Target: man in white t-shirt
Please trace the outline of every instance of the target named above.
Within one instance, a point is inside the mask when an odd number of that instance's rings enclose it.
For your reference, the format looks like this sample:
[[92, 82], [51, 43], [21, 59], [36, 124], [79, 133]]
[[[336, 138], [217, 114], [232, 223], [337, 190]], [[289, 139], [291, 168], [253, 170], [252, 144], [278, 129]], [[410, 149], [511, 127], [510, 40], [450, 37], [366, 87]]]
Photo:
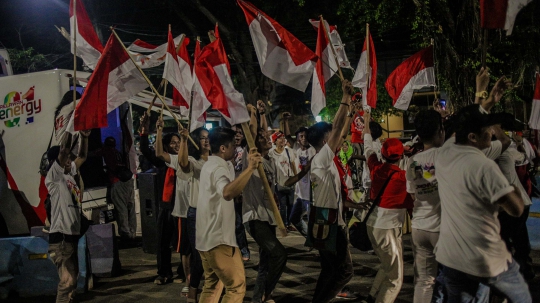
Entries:
[[[335, 116], [333, 125], [323, 122], [316, 123], [307, 130], [307, 140], [315, 149], [317, 153], [312, 159], [310, 172], [313, 194], [313, 207], [337, 210], [337, 219], [338, 229], [335, 241], [335, 251], [323, 249], [319, 249], [320, 256], [321, 270], [314, 293], [312, 303], [324, 303], [332, 301], [353, 276], [353, 269], [346, 229], [346, 225], [342, 215], [343, 205], [341, 197], [341, 183], [338, 170], [333, 160], [336, 152], [341, 145], [347, 135], [351, 119], [355, 112], [351, 105], [352, 86], [348, 80], [342, 82], [343, 95], [340, 106]], [[308, 240], [314, 236], [308, 235]]]
[[77, 158], [71, 162], [71, 150], [72, 135], [66, 132], [60, 146], [55, 146], [49, 149], [47, 156], [50, 164], [45, 182], [51, 201], [51, 209], [49, 241], [49, 256], [58, 269], [59, 281], [56, 302], [71, 302], [75, 295], [78, 273], [79, 272], [77, 251], [79, 238], [81, 237], [82, 193], [74, 177], [81, 165], [85, 162], [87, 155], [89, 130], [79, 132], [81, 139]]
[[210, 303], [220, 296], [217, 286], [221, 279], [226, 289], [226, 293], [222, 302], [242, 302], [246, 289], [246, 283], [244, 267], [240, 251], [237, 244], [235, 232], [235, 221], [234, 198], [241, 194], [251, 176], [263, 159], [254, 147], [248, 156], [249, 166], [235, 179], [234, 168], [230, 161], [234, 158], [235, 148], [234, 142], [235, 132], [229, 129], [219, 127], [211, 130], [209, 137], [212, 154], [203, 166], [200, 176], [199, 193], [196, 218], [196, 248], [200, 254], [205, 276], [205, 282], [199, 303]]
[[459, 112], [454, 122], [456, 136], [455, 143], [449, 140], [439, 149], [436, 161], [438, 186], [441, 203], [441, 215], [440, 236], [435, 251], [437, 261], [444, 265], [444, 279], [450, 302], [474, 302], [480, 283], [494, 289], [506, 296], [513, 302], [532, 302], [526, 283], [519, 272], [519, 266], [512, 258], [500, 236], [500, 226], [497, 216], [500, 207], [512, 216], [519, 216], [523, 211], [523, 201], [518, 189], [511, 185], [494, 162], [486, 157], [482, 150], [491, 147], [492, 126], [495, 122], [490, 115], [480, 113], [479, 105], [472, 105], [464, 108]]

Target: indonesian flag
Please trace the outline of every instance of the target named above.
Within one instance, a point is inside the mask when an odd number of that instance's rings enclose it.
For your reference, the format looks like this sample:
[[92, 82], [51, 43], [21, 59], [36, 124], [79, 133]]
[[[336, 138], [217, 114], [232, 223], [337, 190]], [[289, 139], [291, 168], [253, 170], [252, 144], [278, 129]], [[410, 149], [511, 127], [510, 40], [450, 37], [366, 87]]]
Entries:
[[201, 117], [211, 103], [212, 108], [218, 110], [231, 125], [239, 124], [250, 120], [250, 115], [248, 114], [243, 95], [239, 92], [235, 90], [231, 77], [230, 65], [219, 35], [217, 25], [215, 31], [216, 40], [205, 46], [195, 60], [195, 85], [199, 87], [193, 93], [197, 93], [202, 100], [197, 108], [193, 106], [192, 113], [194, 117]]
[[242, 8], [248, 25], [262, 73], [269, 78], [277, 82], [304, 92], [308, 85], [313, 72], [316, 56], [311, 50], [278, 23], [274, 20], [247, 1], [237, 0], [238, 5]]
[[529, 125], [532, 129], [536, 129], [536, 130], [540, 129], [540, 73], [536, 73], [536, 79], [535, 92], [533, 97], [531, 115], [529, 121]]
[[511, 35], [516, 17], [520, 10], [533, 0], [480, 0], [481, 27], [488, 29], [505, 29], [508, 36]]
[[118, 40], [111, 34], [100, 59], [97, 64], [96, 68], [92, 74], [86, 88], [80, 101], [75, 108], [74, 123], [74, 131], [105, 127], [108, 125], [107, 120], [107, 114], [125, 102], [131, 97], [148, 87], [148, 84]]
[[[343, 44], [339, 34], [337, 30], [337, 26], [333, 25], [329, 25], [325, 20], [327, 30], [329, 31], [329, 36], [331, 43], [332, 43], [338, 59], [339, 64], [341, 68], [347, 68], [352, 69], [352, 68], [346, 54], [345, 49], [345, 45]], [[320, 21], [316, 19], [310, 19], [309, 22], [313, 25], [315, 29], [318, 29]]]
[[369, 36], [369, 68], [367, 62], [367, 55], [368, 57], [367, 48], [367, 41], [365, 41], [363, 47], [359, 62], [354, 76], [352, 80], [352, 85], [362, 90], [363, 96], [363, 104], [375, 109], [377, 100], [377, 88], [376, 84], [377, 76], [377, 63], [375, 49], [374, 44], [370, 33]]
[[196, 42], [194, 56], [194, 63], [192, 75], [193, 75], [192, 100], [191, 117], [190, 132], [191, 132], [200, 127], [204, 127], [206, 120], [206, 109], [211, 105], [206, 98], [196, 74], [196, 68], [195, 64], [201, 52], [200, 43], [199, 39]]
[[172, 36], [171, 30], [168, 34], [168, 46], [165, 61], [165, 65], [163, 74], [163, 78], [169, 81], [173, 87], [173, 105], [180, 107], [180, 111], [183, 116], [187, 115], [189, 111], [189, 103], [185, 100], [190, 100], [191, 90], [193, 83], [191, 72], [191, 67], [189, 61], [189, 57], [187, 57], [187, 63], [185, 56], [187, 55], [186, 44], [185, 42], [189, 43], [189, 39], [185, 38], [182, 42], [180, 49], [184, 48], [183, 55], [184, 53], [184, 58], [178, 56]]
[[[160, 65], [164, 63], [166, 57], [168, 42], [160, 45], [159, 46], [153, 45], [144, 41], [137, 39], [127, 48], [130, 54], [134, 59], [139, 67], [143, 69], [155, 67]], [[185, 35], [181, 34], [173, 39], [174, 41], [174, 45], [177, 46]], [[145, 53], [152, 53], [150, 54], [143, 54]]]
[[326, 101], [325, 94], [326, 96], [325, 84], [334, 74], [338, 68], [330, 48], [330, 44], [326, 34], [325, 35], [324, 27], [320, 26], [318, 29], [318, 35], [316, 49], [316, 54], [318, 58], [313, 76], [312, 86], [311, 109], [313, 115], [317, 116], [322, 109], [326, 106]]
[[407, 110], [413, 94], [414, 90], [422, 88], [426, 86], [436, 86], [435, 82], [433, 52], [433, 47], [429, 46], [410, 57], [402, 63], [391, 73], [386, 82], [385, 86], [389, 94], [392, 98], [394, 107], [404, 110]]
[[[71, 52], [75, 54], [75, 46], [77, 55], [84, 61], [85, 65], [94, 70], [102, 52], [103, 52], [103, 47], [96, 33], [84, 7], [83, 2], [80, 0], [76, 2], [76, 19], [73, 12], [73, 5], [75, 0], [71, 0], [69, 9], [70, 21]], [[73, 43], [76, 39], [76, 45]], [[74, 27], [76, 22], [76, 28]]]

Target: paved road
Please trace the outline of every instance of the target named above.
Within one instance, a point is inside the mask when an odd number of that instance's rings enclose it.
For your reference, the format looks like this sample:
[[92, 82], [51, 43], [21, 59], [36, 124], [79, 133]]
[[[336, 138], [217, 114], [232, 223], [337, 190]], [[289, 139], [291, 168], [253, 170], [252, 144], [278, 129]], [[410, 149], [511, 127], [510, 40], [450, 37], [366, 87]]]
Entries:
[[[103, 303], [108, 302], [124, 302], [128, 303], [139, 302], [156, 302], [160, 303], [179, 302], [183, 303], [187, 300], [180, 295], [183, 285], [174, 283], [161, 286], [153, 284], [156, 271], [155, 255], [145, 254], [140, 247], [119, 250], [122, 264], [122, 275], [118, 277], [95, 279], [94, 284], [94, 289], [78, 296], [76, 301], [81, 302]], [[320, 269], [314, 252], [310, 252], [303, 246], [304, 240], [298, 233], [292, 233], [287, 237], [280, 240], [286, 246], [289, 258], [286, 269], [280, 281], [274, 294], [276, 302], [293, 303], [310, 302], [311, 298]], [[363, 295], [367, 295], [379, 265], [377, 257], [352, 249], [355, 272], [355, 276], [349, 285], [352, 290]], [[404, 235], [404, 241], [405, 277], [402, 289], [396, 302], [412, 302], [413, 290], [413, 262], [409, 235]], [[247, 291], [245, 302], [250, 302], [256, 275], [256, 265], [258, 261], [257, 245], [250, 238], [250, 246], [252, 253], [252, 259], [246, 263]], [[12, 296], [8, 300], [13, 303], [42, 302], [54, 302], [54, 297], [26, 298], [17, 298]], [[540, 273], [540, 251], [536, 250], [533, 254], [536, 272]], [[540, 291], [537, 287], [533, 287], [533, 302], [540, 302]], [[540, 285], [540, 275], [530, 285]], [[174, 254], [174, 262], [178, 263], [178, 254]], [[359, 298], [348, 302], [360, 302]]]

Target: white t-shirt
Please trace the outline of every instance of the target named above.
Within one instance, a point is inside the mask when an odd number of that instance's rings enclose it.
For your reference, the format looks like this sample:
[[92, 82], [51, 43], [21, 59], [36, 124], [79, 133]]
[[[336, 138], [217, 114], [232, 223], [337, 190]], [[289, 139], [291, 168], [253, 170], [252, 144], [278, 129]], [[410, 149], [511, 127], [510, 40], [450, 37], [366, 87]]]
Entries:
[[176, 182], [175, 186], [176, 190], [175, 195], [175, 204], [173, 210], [175, 216], [183, 218], [187, 218], [187, 214], [189, 206], [189, 198], [190, 194], [185, 190], [186, 186], [187, 180], [180, 175], [183, 174], [182, 170], [178, 161], [178, 155], [170, 154], [171, 163], [166, 163], [166, 165], [176, 171]]
[[431, 149], [421, 152], [408, 159], [408, 162], [406, 166], [407, 192], [415, 195], [414, 208], [413, 207], [412, 226], [414, 228], [432, 232], [438, 232], [440, 224], [440, 201], [438, 189], [438, 183], [436, 175], [434, 163], [438, 153], [438, 148], [431, 148]]
[[[249, 180], [243, 191], [242, 207], [243, 223], [254, 220], [258, 220], [269, 223], [271, 225], [277, 225], [272, 208], [261, 179], [257, 170], [255, 170]], [[268, 160], [263, 158], [263, 167], [270, 185], [274, 184], [275, 166], [273, 159]], [[242, 165], [244, 168], [248, 168], [248, 157], [244, 157], [242, 160]], [[245, 152], [247, 156], [247, 146]]]
[[435, 164], [437, 168], [437, 174], [439, 193], [441, 201], [441, 216], [440, 237], [435, 249], [436, 258], [439, 263], [465, 273], [480, 277], [493, 277], [507, 270], [507, 263], [511, 262], [512, 258], [500, 236], [500, 225], [497, 217], [499, 208], [495, 202], [505, 195], [514, 190], [493, 160], [488, 159], [484, 153], [476, 148], [469, 146], [459, 145], [449, 140], [440, 148]]
[[77, 185], [73, 177], [76, 173], [77, 169], [74, 162], [71, 163], [71, 170], [70, 174], [64, 174], [64, 168], [55, 160], [45, 179], [45, 184], [50, 195], [51, 205], [50, 232], [53, 233], [59, 232], [68, 235], [80, 235], [81, 221], [80, 222], [81, 210], [81, 200], [82, 194]]
[[525, 206], [531, 205], [532, 204], [531, 200], [528, 195], [520, 181], [516, 171], [515, 164], [515, 160], [512, 154], [522, 154], [514, 148], [510, 147], [505, 151], [501, 155], [496, 161], [502, 173], [506, 177], [510, 184], [516, 186], [519, 190], [523, 201]]
[[196, 249], [200, 251], [208, 251], [217, 246], [222, 244], [234, 247], [238, 247], [235, 233], [235, 218], [234, 199], [226, 200], [223, 197], [223, 191], [226, 186], [234, 180], [234, 168], [232, 164], [217, 156], [209, 156], [207, 161], [204, 165], [200, 175], [199, 198], [196, 216]]
[[342, 216], [343, 203], [341, 201], [341, 183], [338, 170], [333, 159], [336, 155], [326, 143], [317, 154], [313, 158], [310, 169], [311, 181], [313, 192], [313, 206], [320, 207], [338, 209], [338, 223], [341, 227], [346, 225]]
[[178, 178], [187, 181], [189, 184], [190, 191], [189, 189], [190, 196], [189, 194], [189, 207], [197, 208], [199, 197], [198, 195], [199, 191], [199, 186], [200, 180], [201, 170], [206, 161], [201, 158], [197, 160], [191, 156], [188, 157], [189, 165], [189, 172], [185, 173], [178, 164], [177, 174]]
[[[311, 146], [303, 151], [300, 147], [296, 151], [296, 158], [295, 163], [297, 166], [297, 173], [299, 173], [305, 165], [307, 165], [308, 160], [312, 158], [316, 154], [316, 150]], [[306, 200], [310, 200], [310, 174], [306, 174], [301, 180], [296, 183], [295, 192], [296, 196], [301, 199]]]
[[269, 153], [269, 157], [273, 160], [276, 167], [276, 172], [275, 170], [276, 178], [275, 182], [281, 186], [284, 186], [284, 184], [289, 178], [295, 175], [293, 168], [294, 162], [296, 156], [295, 152], [291, 148], [285, 147], [281, 153], [278, 153], [276, 149], [272, 149]]
[[[373, 140], [371, 134], [365, 134], [364, 137], [364, 146], [366, 146], [366, 144], [371, 144], [373, 150], [376, 154], [380, 162], [382, 159], [382, 155], [381, 153], [382, 145], [379, 139]], [[362, 183], [363, 187], [367, 189], [371, 188], [371, 182], [370, 171], [366, 161], [363, 161]], [[365, 141], [368, 140], [368, 142]]]

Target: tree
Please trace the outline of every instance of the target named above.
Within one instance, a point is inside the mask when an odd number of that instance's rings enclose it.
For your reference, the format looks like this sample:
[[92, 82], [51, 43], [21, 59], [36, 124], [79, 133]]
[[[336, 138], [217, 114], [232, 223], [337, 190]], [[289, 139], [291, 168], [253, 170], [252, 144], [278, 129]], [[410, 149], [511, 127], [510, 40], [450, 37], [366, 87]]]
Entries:
[[47, 57], [47, 56], [36, 52], [32, 47], [23, 50], [12, 48], [7, 49], [10, 59], [12, 67], [14, 74], [26, 73], [49, 69], [52, 67], [51, 63]]

